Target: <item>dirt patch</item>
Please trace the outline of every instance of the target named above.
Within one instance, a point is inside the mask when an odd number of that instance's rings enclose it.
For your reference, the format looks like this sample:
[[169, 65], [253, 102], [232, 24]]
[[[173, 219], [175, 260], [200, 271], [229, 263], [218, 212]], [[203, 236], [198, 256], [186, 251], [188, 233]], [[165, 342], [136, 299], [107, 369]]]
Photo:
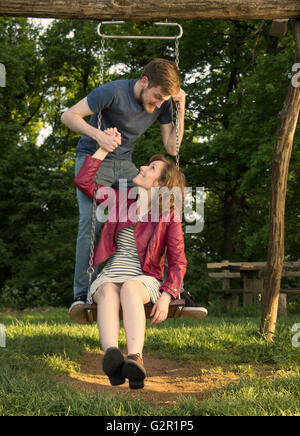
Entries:
[[79, 372], [73, 372], [67, 377], [60, 378], [61, 382], [79, 390], [95, 393], [101, 391], [113, 393], [124, 392], [128, 397], [139, 395], [146, 401], [154, 402], [159, 406], [166, 406], [176, 402], [179, 396], [194, 396], [199, 400], [209, 396], [217, 389], [239, 381], [242, 375], [232, 372], [227, 368], [213, 367], [203, 366], [198, 363], [194, 364], [190, 362], [186, 363], [170, 360], [157, 355], [144, 355], [144, 363], [147, 373], [147, 377], [145, 381], [145, 388], [137, 391], [133, 391], [129, 389], [128, 381], [123, 385], [115, 387], [110, 385], [108, 378], [103, 372], [102, 367], [103, 352], [87, 352], [81, 363], [81, 367]]

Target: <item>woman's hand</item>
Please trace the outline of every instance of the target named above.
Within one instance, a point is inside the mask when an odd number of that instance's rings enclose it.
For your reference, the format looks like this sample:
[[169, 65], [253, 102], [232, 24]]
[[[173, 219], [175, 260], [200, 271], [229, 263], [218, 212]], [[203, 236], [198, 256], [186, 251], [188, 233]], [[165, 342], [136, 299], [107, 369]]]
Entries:
[[106, 135], [102, 135], [102, 139], [99, 142], [101, 148], [108, 152], [113, 152], [121, 143], [121, 136], [120, 132], [118, 132], [117, 128], [110, 128], [105, 130], [101, 133], [103, 133]]
[[113, 152], [120, 144], [121, 146], [121, 134], [116, 127], [112, 127], [114, 128], [107, 129], [103, 131], [102, 130], [98, 130], [97, 135], [95, 138], [99, 145], [102, 150], [107, 152], [108, 153]]
[[171, 295], [164, 291], [161, 295], [160, 297], [154, 305], [149, 317], [153, 317], [151, 321], [151, 325], [157, 324], [163, 321], [167, 318], [169, 309], [169, 305], [171, 300]]
[[101, 144], [97, 151], [94, 153], [93, 157], [98, 159], [100, 160], [104, 160], [108, 153], [109, 152], [113, 152], [121, 143], [121, 135], [118, 131], [117, 128], [109, 128], [102, 132], [99, 131], [99, 134], [101, 134]]

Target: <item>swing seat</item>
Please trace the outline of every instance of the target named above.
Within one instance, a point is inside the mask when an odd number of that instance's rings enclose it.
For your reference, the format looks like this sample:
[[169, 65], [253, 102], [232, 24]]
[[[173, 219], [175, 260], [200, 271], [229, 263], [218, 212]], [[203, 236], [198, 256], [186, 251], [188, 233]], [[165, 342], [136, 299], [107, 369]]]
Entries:
[[[201, 320], [206, 317], [208, 313], [206, 309], [201, 307], [185, 307], [185, 299], [179, 299], [170, 302], [168, 316], [167, 318], [171, 318], [176, 319], [180, 317], [184, 318]], [[85, 325], [90, 324], [97, 321], [97, 306], [95, 303], [91, 304], [85, 304], [79, 308], [82, 314], [79, 320], [79, 317], [76, 318], [76, 322], [80, 324]], [[149, 319], [153, 307], [153, 303], [148, 303], [144, 305], [146, 318]], [[120, 311], [120, 320], [124, 319], [123, 318], [122, 308]]]
[[[171, 302], [169, 306], [168, 318], [176, 318], [180, 317], [180, 315], [183, 309], [185, 304], [185, 300], [181, 299], [180, 300], [176, 300]], [[86, 320], [87, 320], [86, 324], [89, 324], [94, 322], [97, 321], [97, 305], [95, 304], [86, 304], [84, 310], [85, 308], [86, 316]], [[148, 303], [144, 305], [146, 318], [149, 319], [153, 307], [153, 303]], [[123, 320], [123, 316], [122, 309], [120, 309], [120, 320]]]

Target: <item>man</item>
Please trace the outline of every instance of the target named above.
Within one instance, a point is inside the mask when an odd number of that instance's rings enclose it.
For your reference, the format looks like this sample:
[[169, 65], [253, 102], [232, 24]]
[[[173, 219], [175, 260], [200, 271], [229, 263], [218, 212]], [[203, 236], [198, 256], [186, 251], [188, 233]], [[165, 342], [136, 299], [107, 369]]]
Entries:
[[[62, 122], [73, 131], [82, 135], [77, 145], [76, 154], [75, 175], [79, 172], [87, 154], [93, 154], [99, 146], [109, 152], [101, 167], [101, 174], [99, 183], [105, 186], [118, 185], [119, 178], [129, 180], [128, 187], [132, 186], [132, 179], [137, 175], [138, 171], [131, 159], [132, 153], [138, 138], [157, 120], [159, 121], [163, 143], [168, 153], [172, 156], [176, 156], [176, 127], [173, 122], [172, 99], [179, 104], [179, 142], [180, 146], [183, 136], [184, 130], [185, 92], [180, 88], [180, 80], [177, 68], [173, 62], [163, 59], [154, 59], [145, 67], [140, 79], [114, 81], [95, 89], [85, 98], [62, 114]], [[74, 301], [69, 311], [71, 317], [80, 319], [80, 305], [85, 304], [88, 290], [88, 276], [87, 271], [89, 264], [92, 210], [92, 201], [77, 189], [77, 197], [80, 213], [76, 252], [76, 260], [74, 282]], [[108, 135], [103, 131], [113, 127], [118, 134]], [[101, 111], [101, 130], [98, 129], [98, 115]], [[89, 125], [83, 118], [92, 114]], [[100, 223], [96, 225], [96, 236], [100, 231]]]

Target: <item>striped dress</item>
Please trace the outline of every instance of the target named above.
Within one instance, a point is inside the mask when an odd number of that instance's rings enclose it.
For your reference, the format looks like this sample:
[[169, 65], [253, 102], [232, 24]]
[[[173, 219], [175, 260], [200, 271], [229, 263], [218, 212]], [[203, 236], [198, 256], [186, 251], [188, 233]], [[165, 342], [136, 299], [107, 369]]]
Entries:
[[161, 294], [159, 290], [162, 283], [154, 277], [144, 275], [139, 260], [134, 235], [134, 227], [130, 226], [122, 229], [118, 234], [117, 249], [113, 255], [109, 259], [107, 263], [91, 286], [90, 295], [91, 297], [101, 285], [108, 282], [115, 283], [123, 283], [131, 279], [137, 280], [144, 284], [148, 291], [152, 304], [157, 301]]

